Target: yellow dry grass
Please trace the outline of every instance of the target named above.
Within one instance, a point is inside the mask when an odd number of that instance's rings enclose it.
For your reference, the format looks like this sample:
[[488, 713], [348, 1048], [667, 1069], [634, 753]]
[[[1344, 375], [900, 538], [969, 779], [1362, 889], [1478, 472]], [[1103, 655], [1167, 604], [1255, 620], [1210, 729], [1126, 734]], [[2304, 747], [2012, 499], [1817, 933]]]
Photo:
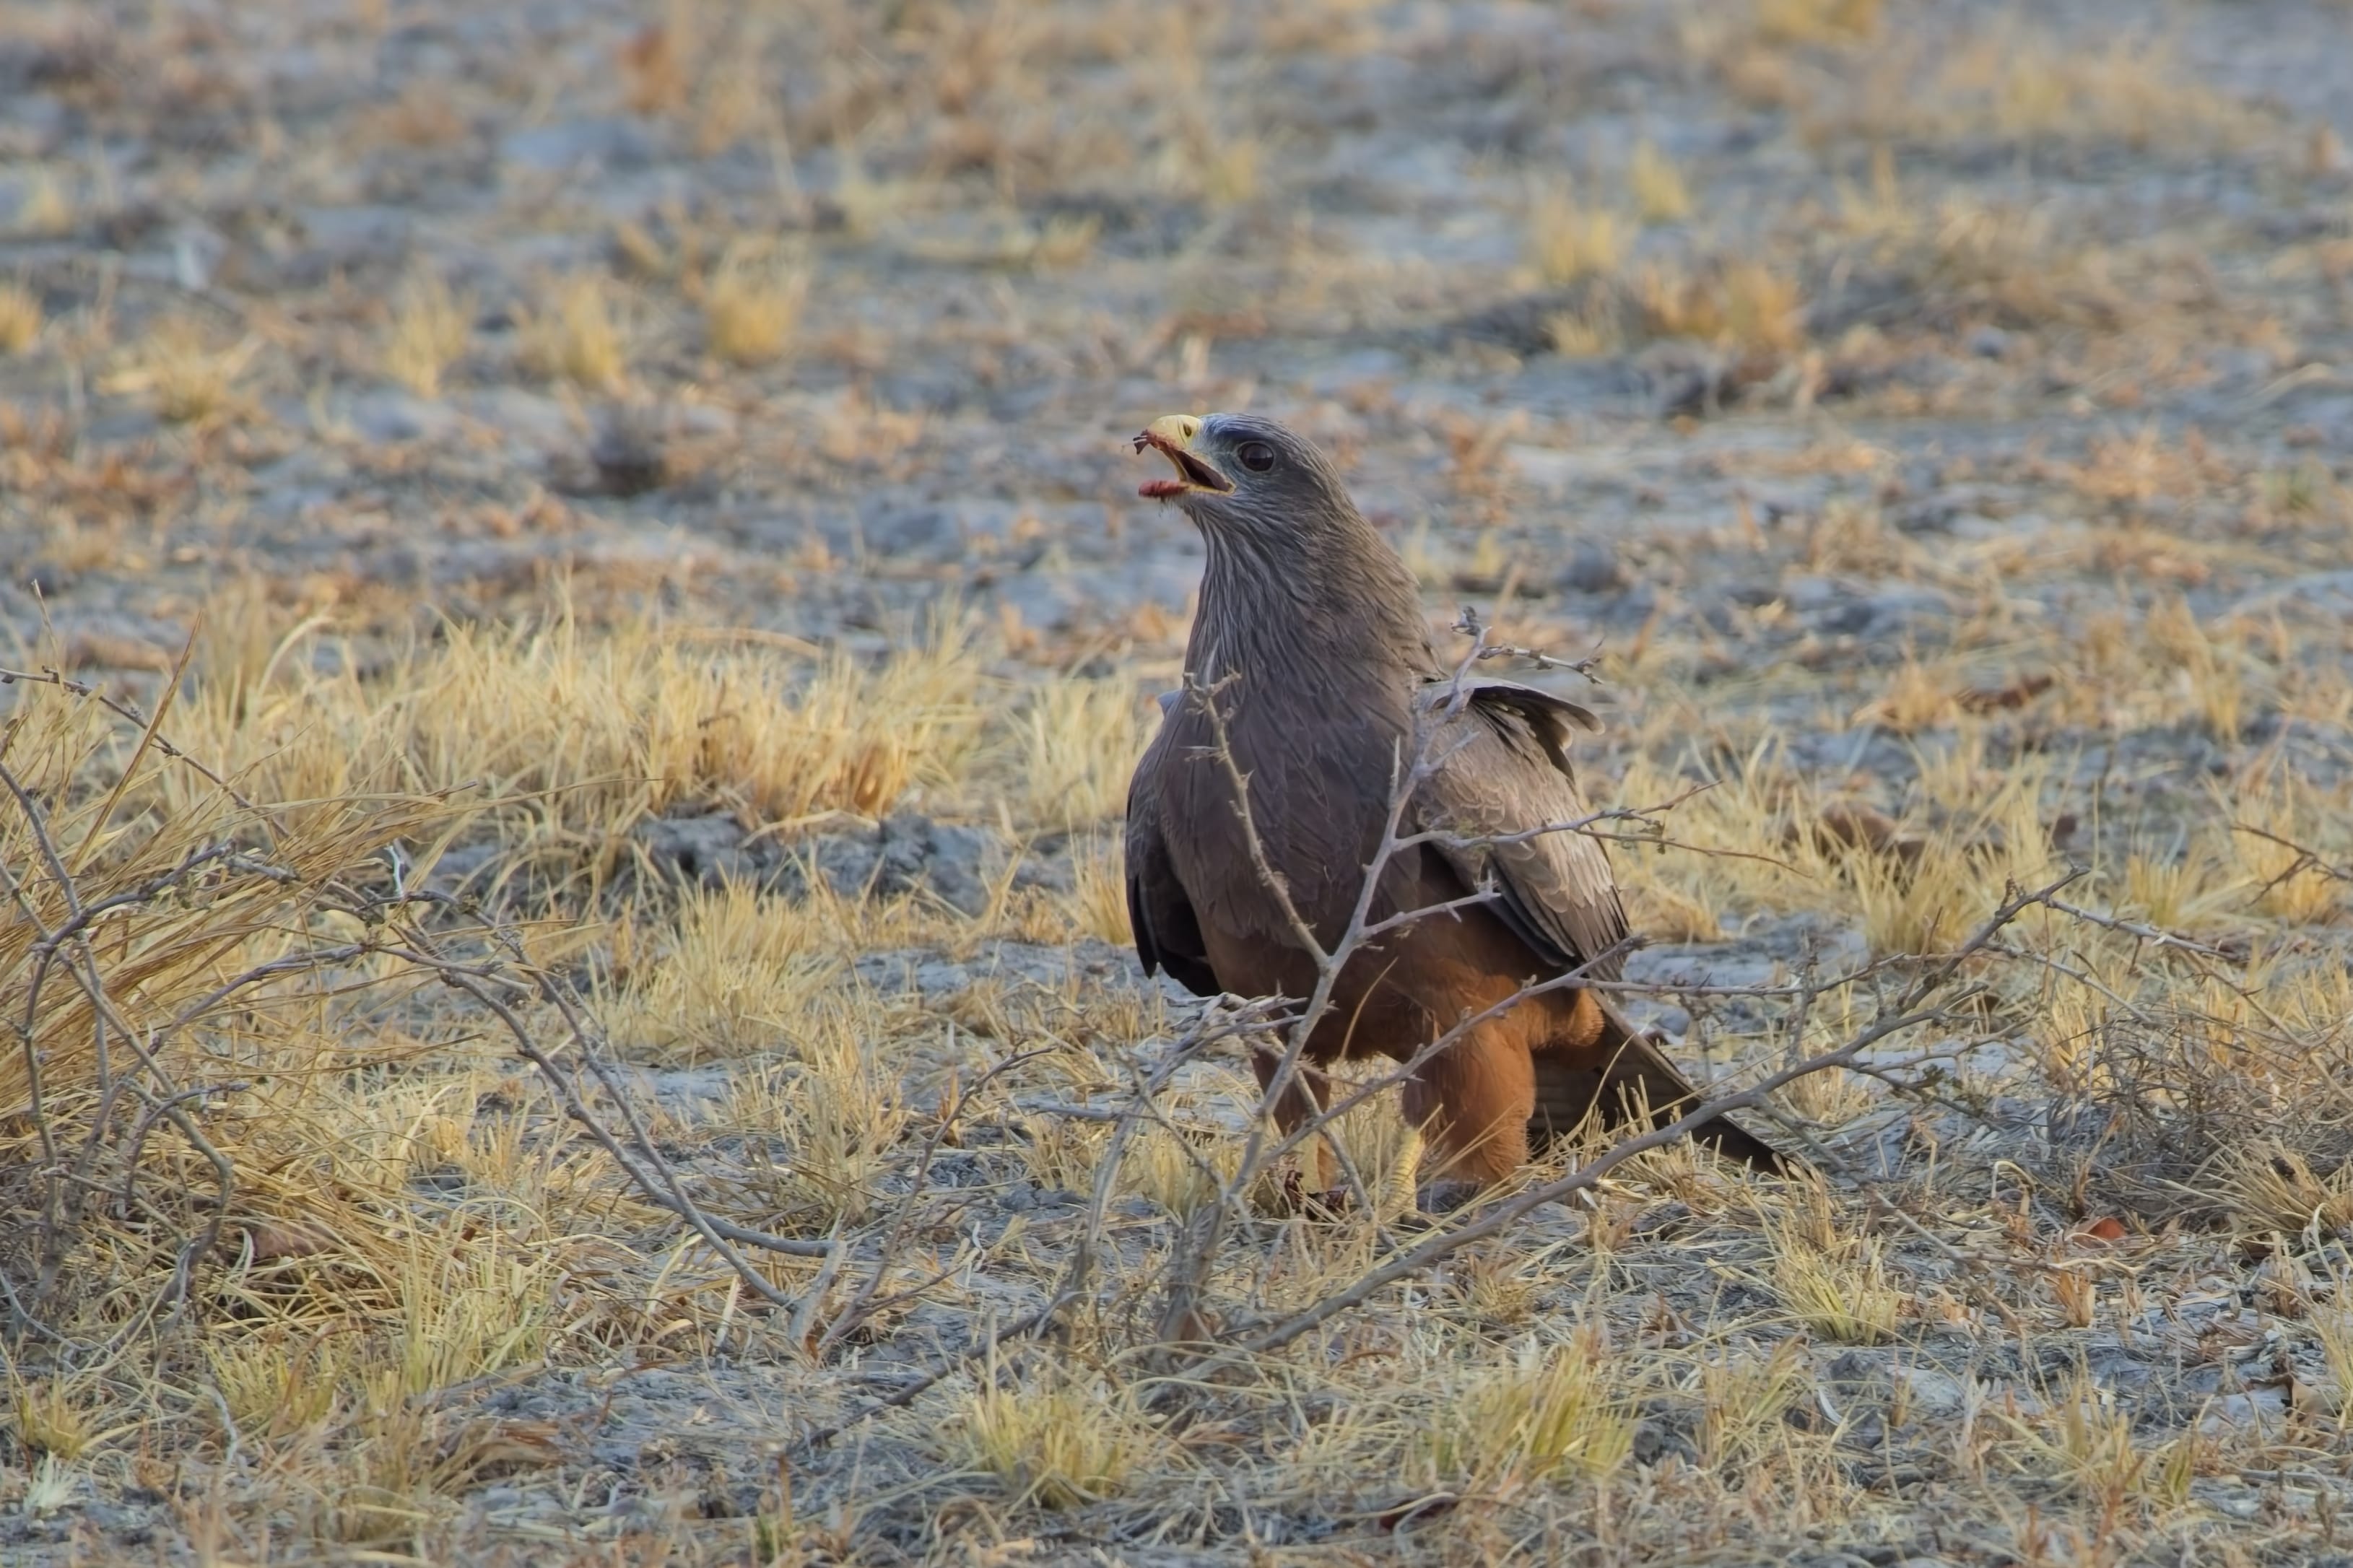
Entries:
[[[1284, 0], [1158, 16], [1087, 1], [638, 5], [553, 25], [546, 50], [475, 54], [428, 0], [286, 16], [0, 6], [38, 119], [1, 104], [18, 281], [0, 286], [0, 515], [42, 603], [8, 658], [164, 707], [155, 730], [38, 679], [0, 687], [0, 1538], [29, 1561], [791, 1563], [1103, 1560], [2299, 1562], [2337, 1550], [2353, 1360], [2341, 1253], [2353, 1226], [2353, 827], [2341, 631], [2318, 606], [2353, 524], [2327, 366], [2353, 254], [2330, 221], [2343, 160], [2328, 129], [2200, 79], [2230, 20], [2189, 13], [2107, 35], [1852, 0], [1533, 13]], [[1936, 1021], [1771, 1095], [1777, 1138], [1827, 1149], [1823, 1181], [1757, 1178], [1678, 1144], [1397, 1278], [1271, 1352], [1243, 1342], [1461, 1222], [1418, 1212], [1420, 1142], [1388, 1092], [1230, 1197], [1192, 1357], [1157, 1342], [1171, 1261], [1237, 1171], [1255, 1086], [1233, 1041], [1175, 1066], [1155, 1119], [1119, 1133], [1117, 1107], [1199, 1015], [1124, 968], [1124, 789], [1184, 647], [1185, 615], [1157, 574], [1183, 525], [1139, 506], [1115, 440], [1151, 386], [1186, 406], [1266, 407], [1316, 431], [1446, 612], [1467, 593], [1530, 644], [1602, 650], [1617, 713], [1575, 758], [1595, 804], [1681, 802], [1610, 846], [1670, 1052], [1728, 1085], [1853, 1037], [2017, 889], [2085, 874], [1957, 969]], [[642, 496], [599, 493], [564, 447], [618, 398], [716, 436]], [[327, 416], [353, 376], [438, 397], [459, 376], [489, 396], [444, 438], [371, 443]], [[1532, 355], [1616, 356], [1666, 338], [1625, 380], [1721, 365], [1699, 408], [1564, 398]], [[996, 549], [844, 548], [881, 500], [1009, 502]], [[364, 102], [284, 121], [267, 96], [276, 34], [372, 62]], [[923, 880], [902, 813], [997, 836], [975, 913]], [[566, 1102], [582, 1103], [745, 1241], [744, 1273], [620, 1167]], [[649, 816], [708, 817], [722, 863], [665, 867]], [[1620, 526], [1621, 586], [1556, 582], [1568, 546]], [[1024, 624], [1012, 572], [1078, 586], [1067, 622]], [[341, 209], [399, 214], [406, 247], [342, 248]], [[1631, 127], [1585, 70], [1621, 58], [1645, 88]], [[959, 592], [999, 595], [986, 616], [892, 618]], [[522, 305], [480, 335], [458, 278]], [[168, 703], [157, 647], [205, 622]], [[1834, 614], [1883, 590], [1902, 633]], [[1524, 1178], [1546, 1181], [1606, 1146], [1588, 1134]]]
[[19, 282], [0, 283], [0, 354], [22, 353], [30, 349], [39, 337], [44, 322], [44, 314], [39, 300]]
[[522, 311], [520, 322], [520, 357], [526, 371], [547, 379], [567, 381], [587, 389], [607, 393], [618, 390], [628, 374], [628, 331], [624, 308], [611, 282], [599, 273], [577, 273], [554, 283], [546, 304]]
[[1646, 140], [1638, 144], [1628, 166], [1627, 182], [1638, 212], [1645, 222], [1655, 224], [1678, 222], [1690, 215], [1693, 204], [1688, 184], [1681, 168], [1653, 142]]
[[474, 301], [454, 294], [437, 272], [418, 268], [401, 284], [382, 350], [384, 372], [417, 396], [429, 398], [439, 395], [447, 371], [465, 354], [471, 334]]
[[314, 672], [309, 651], [328, 628], [311, 623], [290, 629], [260, 668], [206, 687], [181, 709], [183, 729], [249, 792], [322, 812], [351, 795], [468, 789], [521, 831], [606, 845], [639, 816], [694, 798], [732, 806], [762, 824], [794, 826], [829, 811], [877, 816], [918, 784], [949, 778], [976, 739], [976, 665], [954, 627], [944, 626], [910, 655], [871, 670], [838, 657], [796, 669], [754, 643], [689, 634], [644, 621], [601, 635], [559, 608], [547, 622], [500, 630], [459, 626], [436, 643], [401, 654], [385, 671], [363, 676], [346, 660], [333, 675]]
[[1525, 244], [1528, 258], [1546, 283], [1564, 284], [1615, 271], [1625, 253], [1630, 237], [1622, 220], [1612, 212], [1580, 202], [1566, 179], [1536, 184], [1531, 190], [1525, 221]]
[[798, 328], [807, 284], [806, 267], [736, 244], [725, 251], [703, 285], [702, 305], [707, 349], [713, 356], [736, 365], [754, 365], [776, 360], [790, 349]]
[[[301, 1460], [302, 1531], [340, 1549], [394, 1550], [450, 1520], [486, 1474], [562, 1464], [545, 1433], [438, 1415], [434, 1392], [627, 1353], [769, 1341], [731, 1278], [628, 1194], [605, 1157], [558, 1126], [492, 1037], [367, 1006], [363, 994], [425, 995], [386, 954], [352, 972], [362, 992], [263, 991], [174, 1046], [175, 1063], [226, 1052], [246, 1082], [208, 1126], [246, 1182], [199, 1352], [205, 1436]], [[268, 800], [281, 853], [322, 881], [380, 864], [383, 846], [480, 840], [606, 877], [628, 825], [649, 811], [715, 804], [789, 830], [829, 811], [870, 817], [913, 793], [1074, 835], [1060, 929], [1124, 937], [1113, 818], [1126, 764], [1152, 722], [1147, 684], [1126, 673], [1001, 687], [979, 677], [982, 651], [944, 629], [878, 663], [811, 658], [714, 630], [557, 613], [501, 633], [453, 626], [431, 645], [369, 661], [314, 658], [325, 624], [274, 631], [248, 600], [200, 648], [197, 678], [166, 717], [175, 743], [209, 752], [248, 797]], [[1963, 1308], [1924, 1284], [1904, 1240], [1826, 1184], [1743, 1186], [1684, 1150], [1630, 1165], [1562, 1243], [1466, 1252], [1405, 1312], [1372, 1308], [1324, 1352], [1249, 1374], [1322, 1382], [1279, 1396], [1337, 1401], [1265, 1474], [1310, 1490], [1371, 1466], [1423, 1495], [1511, 1497], [1609, 1484], [1633, 1465], [1641, 1424], [1672, 1411], [1704, 1495], [1729, 1498], [1761, 1478], [1835, 1514], [1837, 1428], [1814, 1424], [1808, 1343], [1879, 1353]], [[976, 920], [833, 892], [787, 896], [741, 883], [666, 894], [645, 883], [575, 931], [525, 933], [537, 952], [589, 958], [593, 1018], [665, 1145], [725, 1154], [724, 1212], [797, 1238], [891, 1235], [945, 1095], [976, 1094], [969, 1125], [1006, 1127], [1000, 1177], [1052, 1195], [1092, 1191], [1112, 1129], [1035, 1108], [1101, 1094], [1107, 1063], [1167, 1021], [1086, 989], [974, 979], [950, 1000], [926, 999], [860, 961], [879, 950], [980, 953], [976, 936], [1031, 931], [1039, 912], [1006, 902]], [[1831, 800], [1766, 743], [1662, 818], [1667, 843], [1614, 852], [1639, 910], [1672, 909], [1698, 938], [1774, 910], [1839, 917], [1894, 956], [1947, 950], [2001, 892], [2050, 872], [2040, 773], [1990, 763], [1981, 721], [1954, 704], [1926, 712], [1904, 854], [1808, 830]], [[1092, 1329], [1087, 1360], [1057, 1364], [1009, 1351], [881, 1428], [944, 1462], [994, 1508], [1081, 1516], [1190, 1485], [1205, 1439], [1171, 1429], [1165, 1393]], [[2179, 1507], [2191, 1449], [2135, 1433], [2102, 1391], [2057, 1385], [2015, 1417], [1982, 1410], [1968, 1450], [1984, 1475], [2040, 1478], [2093, 1506], [2154, 1519]], [[356, 931], [265, 879], [200, 910], [141, 911], [109, 975], [147, 1019], [184, 1006], [221, 972]], [[1304, 1304], [1379, 1258], [1384, 1231], [1409, 1215], [1419, 1143], [1386, 1100], [1337, 1128], [1373, 1204], [1310, 1226], [1285, 1218], [1233, 1260], [1277, 1306]], [[2187, 858], [2138, 851], [2092, 889], [2126, 917], [2217, 934], [2335, 920], [2334, 900], [2255, 882], [2284, 845], [2216, 826]], [[1139, 1130], [1110, 1186], [1124, 1226], [1181, 1226], [1234, 1171], [1247, 1077], [1221, 1065], [1166, 1102], [1177, 1127]], [[104, 789], [82, 794], [55, 830], [98, 894], [167, 863], [240, 808], [189, 771], [149, 755], [110, 813]], [[2025, 933], [2096, 984], [2006, 989], [2074, 1082], [2116, 1081], [2114, 1001], [2189, 997], [2108, 932]], [[13, 1385], [14, 1425], [60, 1499], [125, 1451], [128, 1420], [111, 1387], [46, 1374]], [[2343, 1174], [2291, 1142], [2214, 1164], [2217, 1193], [2242, 1223], [2275, 1233], [2338, 1224]], [[22, 700], [9, 764], [104, 781], [132, 738], [62, 692], [36, 688]], [[1648, 1268], [1686, 1246], [1764, 1302], [1756, 1311], [1662, 1306], [1620, 1314], [1612, 1270]], [[994, 1239], [934, 1233], [935, 1249], [891, 1269], [880, 1296], [1057, 1263], [1020, 1224]], [[2284, 779], [2232, 792], [2247, 825], [2340, 855], [2327, 799]], [[1611, 799], [1667, 799], [1690, 721], [1663, 712], [1638, 730]], [[1780, 1098], [1826, 1135], [1880, 1114], [1885, 1087], [1849, 1076], [1800, 1081]], [[85, 1237], [77, 1263], [151, 1288], [168, 1271], [167, 1238], [133, 1228]], [[86, 1016], [60, 998], [46, 1062], [58, 1113], [91, 1103]], [[2118, 1297], [2105, 1275], [2062, 1269], [2037, 1298], [2060, 1332], [2096, 1332]], [[2282, 976], [2261, 994], [2290, 1027], [2342, 1016], [2343, 987]], [[1818, 1000], [1801, 1044], [1818, 1050], [1870, 1016], [1861, 984]], [[805, 1357], [862, 1284], [836, 1278], [791, 1358]], [[656, 1074], [713, 1075], [701, 1100], [655, 1100]], [[2198, 1005], [2253, 1028], [2258, 1013], [2198, 981]], [[818, 1289], [814, 1260], [762, 1263], [786, 1290]], [[1662, 1203], [1687, 1215], [1683, 1239], [1645, 1239]], [[463, 1192], [446, 1216], [410, 1214], [417, 1192]], [[892, 1301], [855, 1333], [896, 1333], [907, 1307]], [[1276, 1182], [1247, 1194], [1254, 1215], [1285, 1212]], [[204, 1164], [177, 1146], [172, 1169], [202, 1190]], [[1658, 701], [1715, 702], [1651, 678]], [[1337, 1181], [1337, 1164], [1302, 1155], [1312, 1179]], [[1923, 681], [1950, 695], [1959, 666]]]

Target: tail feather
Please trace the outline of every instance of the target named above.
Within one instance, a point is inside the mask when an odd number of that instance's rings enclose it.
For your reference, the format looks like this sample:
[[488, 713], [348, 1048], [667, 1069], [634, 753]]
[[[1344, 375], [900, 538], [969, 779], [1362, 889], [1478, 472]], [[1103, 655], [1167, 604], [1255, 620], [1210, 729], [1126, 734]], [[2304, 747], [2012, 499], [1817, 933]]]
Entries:
[[[1651, 1039], [1603, 1001], [1604, 1030], [1599, 1047], [1592, 1051], [1535, 1055], [1536, 1104], [1528, 1126], [1531, 1149], [1543, 1149], [1555, 1136], [1567, 1133], [1597, 1110], [1605, 1126], [1621, 1126], [1641, 1120], [1660, 1127], [1682, 1116], [1704, 1098]], [[1692, 1136], [1722, 1154], [1762, 1172], [1789, 1174], [1802, 1164], [1721, 1114], [1693, 1128]]]

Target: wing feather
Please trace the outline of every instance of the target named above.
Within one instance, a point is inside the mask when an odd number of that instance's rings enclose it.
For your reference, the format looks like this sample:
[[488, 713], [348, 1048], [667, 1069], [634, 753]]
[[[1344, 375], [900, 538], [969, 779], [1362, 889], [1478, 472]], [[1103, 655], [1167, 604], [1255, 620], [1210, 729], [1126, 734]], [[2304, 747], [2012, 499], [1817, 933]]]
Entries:
[[[1588, 814], [1567, 755], [1571, 732], [1601, 727], [1590, 710], [1537, 689], [1512, 682], [1465, 678], [1459, 695], [1453, 681], [1433, 682], [1423, 690], [1423, 710], [1436, 726], [1432, 752], [1443, 760], [1417, 799], [1419, 826], [1471, 839], [1491, 839], [1580, 819]], [[1514, 842], [1440, 845], [1440, 852], [1470, 886], [1493, 885], [1496, 912], [1541, 958], [1566, 970], [1597, 958], [1624, 940], [1629, 926], [1602, 844], [1586, 833], [1568, 830], [1545, 833]], [[1596, 963], [1596, 977], [1615, 978], [1621, 963], [1614, 957]]]
[[[1147, 973], [1164, 971], [1198, 995], [1217, 995], [1222, 990], [1210, 965], [1195, 910], [1175, 873], [1160, 823], [1160, 782], [1168, 753], [1169, 727], [1166, 722], [1141, 759], [1131, 782], [1124, 838], [1125, 893], [1136, 952]], [[1170, 705], [1165, 697], [1161, 704], [1166, 714]]]

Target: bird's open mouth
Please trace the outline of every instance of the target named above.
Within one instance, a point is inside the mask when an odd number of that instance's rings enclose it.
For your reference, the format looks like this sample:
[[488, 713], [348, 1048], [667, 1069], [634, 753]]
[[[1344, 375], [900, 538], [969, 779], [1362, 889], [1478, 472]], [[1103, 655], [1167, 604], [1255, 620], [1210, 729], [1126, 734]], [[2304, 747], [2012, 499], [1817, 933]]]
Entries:
[[1140, 496], [1167, 500], [1197, 489], [1220, 493], [1232, 491], [1233, 484], [1213, 467], [1190, 450], [1190, 443], [1199, 431], [1201, 420], [1192, 416], [1174, 415], [1156, 419], [1133, 439], [1134, 449], [1140, 453], [1148, 448], [1158, 450], [1172, 462], [1177, 478], [1149, 481], [1138, 488]]

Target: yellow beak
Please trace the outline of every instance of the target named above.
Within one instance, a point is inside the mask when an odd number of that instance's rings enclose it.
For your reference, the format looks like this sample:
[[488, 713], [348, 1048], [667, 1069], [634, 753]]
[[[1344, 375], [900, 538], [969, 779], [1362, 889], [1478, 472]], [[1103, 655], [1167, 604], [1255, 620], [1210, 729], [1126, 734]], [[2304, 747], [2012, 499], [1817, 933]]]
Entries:
[[1135, 450], [1156, 449], [1169, 459], [1176, 471], [1176, 479], [1148, 481], [1138, 491], [1146, 498], [1166, 500], [1195, 490], [1230, 492], [1234, 485], [1216, 468], [1192, 452], [1192, 445], [1204, 424], [1201, 416], [1167, 415], [1155, 420], [1133, 439]]
[[1188, 448], [1200, 428], [1201, 419], [1197, 416], [1176, 414], [1162, 416], [1151, 422], [1144, 434], [1155, 446], [1165, 442]]

